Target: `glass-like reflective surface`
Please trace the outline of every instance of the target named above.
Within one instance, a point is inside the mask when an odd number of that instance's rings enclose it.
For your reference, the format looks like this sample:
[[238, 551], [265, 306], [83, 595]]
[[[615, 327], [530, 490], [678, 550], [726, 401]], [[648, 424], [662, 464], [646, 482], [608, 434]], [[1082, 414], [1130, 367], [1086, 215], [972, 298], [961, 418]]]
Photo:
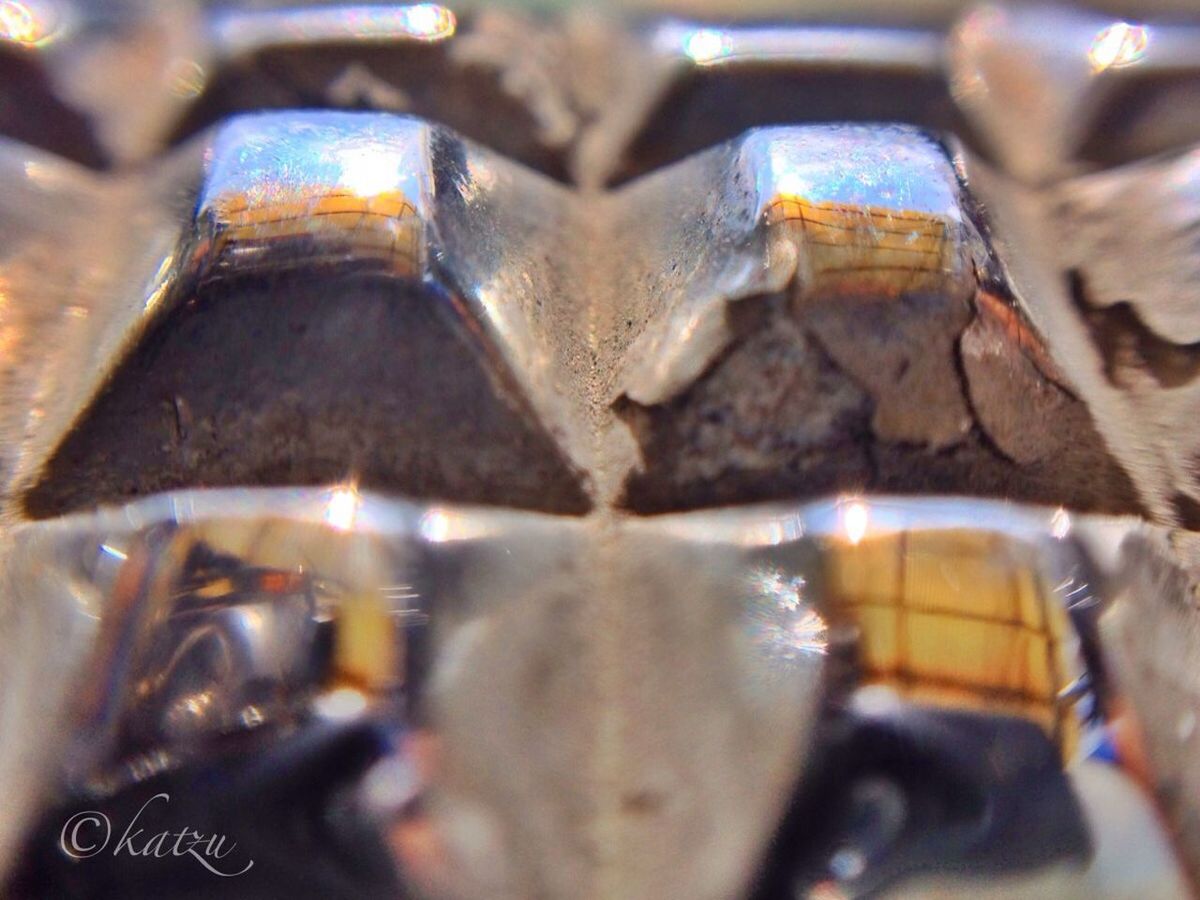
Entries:
[[[1122, 604], [1097, 562], [1131, 525], [987, 503], [861, 497], [795, 507], [748, 508], [611, 524], [383, 500], [346, 484], [323, 489], [188, 492], [16, 529], [4, 553], [5, 590], [18, 598], [31, 640], [41, 621], [55, 620], [75, 664], [48, 668], [31, 655], [22, 666], [44, 680], [5, 695], [3, 714], [19, 718], [29, 703], [42, 709], [44, 785], [54, 800], [41, 828], [93, 806], [117, 817], [136, 799], [167, 792], [194, 812], [199, 783], [248, 798], [228, 822], [258, 879], [283, 877], [293, 853], [318, 853], [320, 877], [362, 879], [363, 889], [468, 896], [499, 877], [506, 893], [546, 887], [579, 865], [580, 814], [605, 801], [587, 771], [627, 780], [611, 840], [631, 871], [642, 865], [642, 828], [654, 828], [657, 852], [706, 852], [730, 891], [741, 881], [852, 895], [921, 883], [968, 884], [986, 874], [1016, 885], [1102, 886], [1115, 834], [1130, 839], [1152, 820], [1139, 743], [1103, 624]], [[146, 891], [159, 875], [88, 857], [63, 870], [42, 847], [30, 860], [36, 877], [67, 880], [84, 865]], [[326, 845], [272, 832], [273, 816], [313, 816], [333, 830]], [[1161, 886], [1178, 878], [1162, 838], [1140, 835], [1139, 859]], [[686, 820], [736, 825], [739, 838], [696, 835]], [[338, 785], [300, 782], [317, 762]], [[355, 834], [372, 836], [349, 851], [357, 864], [336, 855]], [[9, 744], [0, 766], [11, 771], [20, 748]], [[673, 786], [675, 779], [700, 779], [702, 791]]]
[[1133, 9], [995, 3], [846, 6], [815, 0], [778, 16], [698, 7], [630, 15], [478, 5], [0, 0], [0, 697], [0, 879], [13, 897], [930, 897], [1189, 897], [1200, 869], [1200, 632], [1195, 623], [1200, 550], [1200, 316], [1196, 302], [1200, 25], [1179, 0], [1153, 0]]

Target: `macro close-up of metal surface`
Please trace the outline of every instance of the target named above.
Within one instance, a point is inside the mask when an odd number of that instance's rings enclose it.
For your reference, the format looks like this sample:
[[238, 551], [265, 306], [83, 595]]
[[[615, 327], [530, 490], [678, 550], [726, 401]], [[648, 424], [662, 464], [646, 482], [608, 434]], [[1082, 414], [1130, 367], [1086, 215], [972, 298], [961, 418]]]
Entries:
[[0, 840], [0, 896], [90, 898], [1190, 898], [1200, 889], [1200, 10], [1191, 3], [835, 3], [379, 4], [0, 0]]

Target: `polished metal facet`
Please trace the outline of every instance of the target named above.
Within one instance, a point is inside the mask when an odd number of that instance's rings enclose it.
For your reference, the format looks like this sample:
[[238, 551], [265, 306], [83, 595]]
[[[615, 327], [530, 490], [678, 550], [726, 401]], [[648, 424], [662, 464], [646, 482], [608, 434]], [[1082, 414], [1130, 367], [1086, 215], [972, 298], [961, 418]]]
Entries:
[[[12, 896], [845, 897], [1189, 897], [1200, 874], [1198, 547], [1197, 288], [1199, 20], [1148, 11], [1136, 22], [1090, 8], [984, 3], [949, 14], [735, 16], [402, 5], [276, 5], [0, 0], [0, 716], [0, 871]], [[161, 829], [236, 841], [230, 857], [130, 851]], [[146, 813], [143, 839], [81, 845]]]

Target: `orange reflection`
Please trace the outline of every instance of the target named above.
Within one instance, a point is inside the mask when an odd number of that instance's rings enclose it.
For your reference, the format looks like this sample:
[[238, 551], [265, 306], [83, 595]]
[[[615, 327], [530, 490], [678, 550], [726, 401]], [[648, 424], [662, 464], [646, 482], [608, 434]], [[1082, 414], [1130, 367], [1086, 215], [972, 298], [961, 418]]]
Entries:
[[975, 296], [978, 315], [982, 318], [995, 323], [1004, 331], [1008, 339], [1015, 343], [1040, 371], [1050, 379], [1061, 383], [1065, 380], [1042, 340], [1027, 323], [1019, 311], [1004, 299], [982, 288], [977, 291]]
[[832, 618], [854, 626], [859, 634], [858, 657], [864, 684], [884, 686], [916, 702], [1016, 715], [1038, 722], [1068, 758], [1078, 741], [1078, 724], [1071, 709], [1068, 689], [1078, 675], [1067, 638], [1071, 629], [1065, 613], [1040, 580], [1030, 549], [995, 534], [962, 530], [904, 532], [874, 536], [832, 546], [824, 576], [830, 593]]
[[322, 257], [345, 258], [351, 251], [357, 260], [376, 259], [387, 262], [390, 270], [398, 275], [413, 276], [420, 272], [422, 227], [415, 205], [401, 191], [391, 190], [368, 194], [344, 186], [325, 190], [317, 195], [284, 192], [257, 202], [243, 193], [220, 197], [211, 205], [217, 232], [212, 249], [215, 256], [237, 254], [240, 267], [249, 259], [290, 238], [317, 243], [301, 260], [318, 262]]
[[784, 223], [799, 230], [811, 261], [814, 286], [820, 289], [863, 291], [892, 296], [908, 291], [941, 288], [947, 273], [957, 270], [955, 241], [945, 218], [923, 212], [825, 201], [813, 202], [802, 196], [784, 191], [777, 194], [766, 209], [768, 224]]

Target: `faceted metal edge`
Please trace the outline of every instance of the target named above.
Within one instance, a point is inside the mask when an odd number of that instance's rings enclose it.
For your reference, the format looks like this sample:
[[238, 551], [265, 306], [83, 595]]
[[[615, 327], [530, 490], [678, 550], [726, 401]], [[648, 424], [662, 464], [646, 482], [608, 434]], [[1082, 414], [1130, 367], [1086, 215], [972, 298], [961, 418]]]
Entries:
[[[856, 290], [855, 260], [885, 267], [887, 256], [914, 247], [905, 232], [879, 243], [884, 219], [925, 209], [914, 192], [940, 191], [927, 215], [949, 229], [929, 247], [937, 289], [965, 290], [987, 255], [966, 214], [954, 171], [938, 146], [915, 130], [827, 126], [765, 129], [604, 198], [578, 196], [426, 123], [397, 117], [331, 112], [242, 116], [178, 153], [146, 178], [89, 176], [60, 165], [29, 161], [14, 146], [8, 174], [31, 195], [10, 207], [5, 220], [18, 252], [33, 253], [50, 229], [77, 228], [78, 260], [106, 254], [88, 292], [74, 292], [63, 324], [24, 326], [19, 317], [52, 307], [41, 295], [44, 267], [11, 284], [12, 346], [48, 346], [52, 354], [20, 365], [13, 376], [32, 393], [13, 408], [9, 431], [16, 458], [8, 479], [10, 498], [32, 483], [66, 430], [76, 422], [121, 358], [197, 286], [229, 274], [268, 272], [353, 258], [398, 281], [438, 285], [461, 300], [456, 313], [498, 378], [513, 380], [580, 472], [608, 468], [615, 477], [633, 461], [596, 466], [613, 426], [610, 404], [621, 395], [661, 401], [694, 379], [728, 340], [724, 306], [738, 297], [770, 294], [792, 284], [796, 292]], [[851, 203], [844, 251], [809, 245], [836, 224], [790, 227], [785, 205], [824, 204]], [[90, 230], [97, 214], [127, 219], [113, 263], [111, 236]], [[878, 173], [894, 163], [885, 184], [855, 186], [859, 167]], [[902, 271], [877, 289], [895, 292], [915, 288]], [[721, 185], [718, 197], [679, 188], [696, 180]], [[65, 207], [50, 218], [40, 193]], [[847, 266], [846, 278], [833, 285], [830, 267]], [[810, 285], [818, 249], [822, 283]], [[19, 425], [27, 404], [35, 413]], [[81, 366], [78, 353], [95, 354]]]
[[[549, 27], [521, 11], [460, 7], [461, 23], [450, 8], [431, 3], [251, 10], [120, 4], [106, 18], [86, 4], [65, 0], [27, 0], [0, 39], [0, 46], [42, 65], [52, 89], [91, 122], [99, 141], [121, 166], [159, 156], [177, 136], [177, 127], [223, 76], [264, 50], [392, 47], [398, 56], [441, 46], [452, 69], [475, 72], [527, 114], [541, 141], [577, 183], [596, 188], [631, 163], [625, 158], [665, 96], [699, 73], [791, 71], [801, 76], [830, 71], [926, 77], [944, 84], [955, 105], [978, 127], [987, 151], [1033, 181], [1082, 171], [1075, 154], [1096, 124], [1096, 114], [1130, 85], [1161, 75], [1194, 75], [1200, 27], [1148, 8], [1144, 25], [1065, 5], [1010, 6], [994, 3], [975, 4], [942, 29], [887, 23], [815, 24], [804, 16], [766, 26], [651, 16], [635, 19], [616, 9], [586, 18], [590, 38], [582, 39], [570, 12]], [[406, 85], [351, 64], [325, 101], [332, 107], [360, 102], [400, 112]], [[113, 69], [106, 60], [150, 40], [168, 51], [142, 60], [136, 72]], [[1151, 132], [1173, 131], [1175, 147], [1200, 136], [1158, 110]], [[566, 72], [572, 68], [593, 88], [576, 89]], [[1031, 93], [1022, 87], [1032, 79], [1053, 87]], [[138, 105], [122, 102], [134, 85], [142, 96]], [[594, 97], [595, 85], [606, 85], [607, 96]], [[439, 119], [438, 109], [421, 109], [422, 114]]]
[[[31, 195], [14, 195], [4, 220], [18, 254], [43, 253], [50, 231], [72, 229], [79, 270], [67, 268], [72, 300], [56, 307], [64, 321], [24, 321], [54, 307], [43, 292], [47, 268], [30, 264], [10, 287], [10, 344], [53, 351], [18, 359], [8, 429], [14, 459], [8, 472], [9, 496], [15, 499], [38, 475], [54, 448], [112, 374], [111, 364], [132, 351], [150, 328], [203, 284], [230, 272], [277, 271], [322, 260], [372, 260], [381, 275], [458, 295], [457, 312], [466, 340], [477, 345], [493, 377], [527, 398], [547, 432], [558, 439], [584, 472], [587, 450], [571, 372], [562, 364], [563, 345], [550, 339], [565, 321], [578, 316], [578, 308], [547, 301], [563, 289], [551, 266], [550, 242], [565, 229], [563, 189], [412, 119], [366, 114], [320, 113], [299, 115], [267, 114], [243, 117], [177, 153], [146, 178], [88, 176], [65, 165], [30, 161], [23, 150], [13, 146], [8, 174]], [[286, 157], [293, 182], [283, 182], [254, 164], [249, 152], [267, 153], [273, 165]], [[111, 235], [92, 230], [98, 215], [129, 221], [120, 231], [119, 254], [113, 255]], [[64, 207], [50, 217], [42, 193]], [[435, 181], [455, 194], [442, 200], [435, 189]], [[89, 265], [85, 292], [75, 286]]]

